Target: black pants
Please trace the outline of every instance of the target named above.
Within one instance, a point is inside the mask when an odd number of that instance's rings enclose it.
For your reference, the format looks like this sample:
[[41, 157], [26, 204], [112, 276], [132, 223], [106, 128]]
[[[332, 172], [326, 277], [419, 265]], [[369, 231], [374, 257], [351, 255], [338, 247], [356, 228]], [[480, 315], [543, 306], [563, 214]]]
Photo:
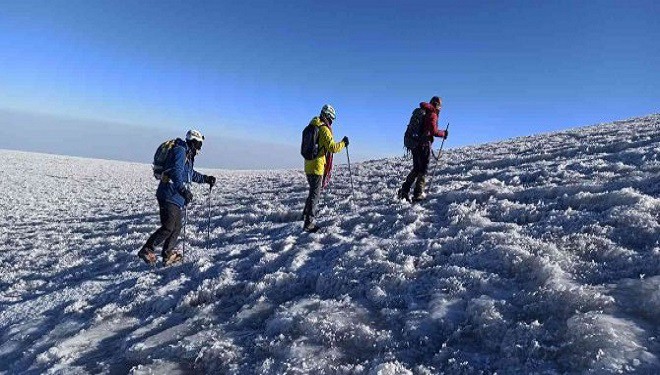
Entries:
[[412, 150], [413, 164], [413, 168], [406, 178], [402, 187], [402, 191], [406, 196], [409, 192], [411, 187], [415, 182], [414, 196], [418, 197], [422, 195], [426, 180], [426, 176], [428, 172], [428, 168], [430, 161], [431, 154], [430, 149], [431, 151], [430, 145], [422, 144], [421, 146]]
[[309, 186], [309, 192], [303, 213], [305, 217], [306, 221], [312, 222], [315, 216], [322, 189], [323, 176], [319, 175], [307, 174], [307, 179]]
[[157, 246], [163, 244], [162, 254], [163, 258], [168, 256], [176, 244], [182, 228], [182, 209], [175, 204], [158, 200], [161, 225], [150, 237], [144, 246], [152, 250]]

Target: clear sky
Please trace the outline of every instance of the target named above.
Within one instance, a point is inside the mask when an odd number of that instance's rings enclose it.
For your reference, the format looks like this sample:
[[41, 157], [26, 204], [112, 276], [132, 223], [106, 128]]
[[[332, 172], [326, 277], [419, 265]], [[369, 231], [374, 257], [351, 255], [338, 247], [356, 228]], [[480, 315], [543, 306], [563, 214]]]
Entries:
[[[18, 1], [0, 2], [0, 110], [0, 126], [6, 128], [14, 123], [3, 122], [3, 113], [16, 112], [84, 119], [101, 130], [87, 141], [103, 149], [102, 132], [106, 126], [155, 128], [178, 135], [195, 126], [218, 139], [249, 139], [291, 150], [291, 163], [253, 160], [251, 167], [288, 167], [297, 162], [301, 130], [326, 102], [337, 108], [336, 137], [350, 136], [352, 152], [363, 158], [401, 155], [403, 133], [413, 107], [437, 94], [445, 99], [440, 124], [451, 122], [449, 146], [453, 147], [539, 133], [660, 112], [660, 2], [656, 1], [331, 1], [57, 1]], [[53, 124], [39, 131], [44, 138], [57, 142], [57, 133], [63, 131]], [[205, 161], [209, 166], [236, 167], [220, 160]], [[30, 142], [15, 142], [9, 147], [4, 143], [0, 147], [18, 148]], [[152, 155], [157, 141], [145, 153]]]

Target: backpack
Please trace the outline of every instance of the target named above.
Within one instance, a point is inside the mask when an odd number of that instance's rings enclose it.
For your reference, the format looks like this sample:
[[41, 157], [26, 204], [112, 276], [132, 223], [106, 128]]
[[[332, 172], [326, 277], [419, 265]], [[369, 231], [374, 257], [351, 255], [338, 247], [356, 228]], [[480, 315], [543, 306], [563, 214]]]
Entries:
[[154, 155], [153, 166], [153, 173], [154, 177], [158, 180], [162, 180], [163, 175], [166, 171], [165, 166], [169, 152], [176, 144], [176, 140], [172, 139], [164, 142], [158, 147]]
[[311, 160], [316, 159], [319, 155], [321, 150], [319, 148], [319, 135], [320, 127], [328, 125], [315, 126], [314, 124], [310, 124], [302, 131], [301, 154], [306, 160]]
[[404, 136], [404, 147], [409, 151], [419, 146], [423, 138], [422, 134], [424, 121], [426, 113], [424, 109], [420, 108], [416, 108], [413, 112], [406, 130]]

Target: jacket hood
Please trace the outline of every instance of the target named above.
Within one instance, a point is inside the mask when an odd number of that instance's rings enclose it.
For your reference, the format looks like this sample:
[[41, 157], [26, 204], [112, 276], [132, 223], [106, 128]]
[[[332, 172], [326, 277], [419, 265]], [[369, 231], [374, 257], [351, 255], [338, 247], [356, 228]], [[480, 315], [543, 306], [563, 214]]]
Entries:
[[187, 149], [188, 147], [186, 141], [180, 138], [177, 138], [175, 141], [175, 146], [182, 146]]
[[436, 113], [439, 113], [439, 110], [433, 105], [429, 103], [425, 102], [421, 102], [419, 107], [427, 111], [432, 111]]
[[190, 148], [189, 147], [186, 141], [180, 138], [175, 139], [175, 144], [174, 148], [179, 146], [184, 148], [186, 157], [190, 159], [190, 160], [194, 160], [196, 153], [192, 153], [192, 149]]
[[317, 116], [311, 120], [309, 124], [312, 125], [319, 127], [320, 126], [325, 125], [330, 127], [330, 125], [326, 123]]

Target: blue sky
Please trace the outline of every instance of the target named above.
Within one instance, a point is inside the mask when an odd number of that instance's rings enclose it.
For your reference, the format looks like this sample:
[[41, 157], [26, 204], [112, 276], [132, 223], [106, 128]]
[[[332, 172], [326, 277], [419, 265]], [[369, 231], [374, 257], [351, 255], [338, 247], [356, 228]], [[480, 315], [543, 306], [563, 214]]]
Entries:
[[[12, 1], [0, 6], [0, 110], [81, 119], [99, 130], [87, 140], [104, 148], [103, 129], [108, 126], [153, 129], [178, 135], [193, 125], [214, 136], [210, 140], [254, 141], [267, 152], [269, 145], [291, 150], [290, 162], [268, 163], [261, 155], [246, 165], [254, 167], [290, 167], [296, 165], [301, 130], [326, 102], [337, 107], [336, 137], [350, 136], [352, 152], [363, 158], [401, 155], [402, 135], [413, 107], [435, 94], [445, 98], [440, 123], [452, 122], [448, 146], [455, 147], [556, 130], [660, 112], [660, 3], [653, 1], [330, 1], [66, 1]], [[55, 143], [61, 128], [43, 124], [38, 133]], [[27, 141], [0, 144], [4, 148], [30, 148]], [[204, 162], [209, 166], [237, 167], [215, 159]]]

